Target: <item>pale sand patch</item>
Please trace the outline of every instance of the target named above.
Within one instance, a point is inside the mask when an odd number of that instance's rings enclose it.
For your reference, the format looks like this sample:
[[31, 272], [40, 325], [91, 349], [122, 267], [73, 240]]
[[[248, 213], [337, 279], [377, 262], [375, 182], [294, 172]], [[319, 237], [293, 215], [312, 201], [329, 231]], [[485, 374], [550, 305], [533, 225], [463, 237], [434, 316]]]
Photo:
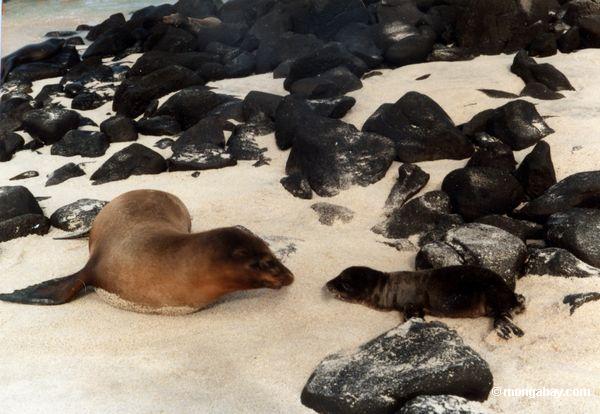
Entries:
[[[36, 195], [53, 197], [40, 203], [49, 216], [56, 208], [81, 198], [111, 199], [125, 191], [140, 188], [162, 189], [178, 195], [192, 212], [194, 230], [240, 224], [263, 236], [284, 236], [297, 239], [297, 251], [285, 261], [296, 276], [295, 284], [280, 291], [265, 290], [236, 294], [207, 309], [187, 316], [172, 317], [125, 312], [107, 305], [95, 293], [59, 307], [39, 307], [0, 303], [0, 366], [0, 399], [3, 413], [61, 412], [217, 413], [301, 413], [310, 411], [300, 404], [300, 391], [316, 365], [328, 354], [360, 344], [397, 325], [401, 318], [396, 312], [385, 313], [338, 301], [323, 292], [324, 283], [350, 265], [365, 265], [388, 271], [412, 268], [416, 251], [397, 252], [369, 230], [382, 219], [384, 202], [397, 176], [397, 162], [380, 182], [365, 188], [355, 187], [329, 199], [298, 200], [286, 192], [280, 184], [288, 154], [277, 150], [272, 135], [258, 138], [260, 144], [267, 147], [271, 165], [255, 168], [247, 161], [235, 167], [203, 172], [195, 179], [189, 171], [132, 178], [92, 187], [88, 177], [107, 157], [131, 143], [113, 143], [105, 156], [97, 159], [50, 157], [48, 146], [39, 152], [22, 152], [0, 168], [0, 185], [24, 184]], [[528, 298], [528, 310], [514, 319], [527, 335], [507, 342], [497, 338], [488, 319], [443, 319], [490, 363], [496, 386], [513, 387], [593, 388], [595, 395], [589, 398], [525, 398], [491, 397], [484, 405], [501, 412], [553, 412], [588, 413], [600, 410], [599, 302], [585, 305], [571, 317], [561, 299], [567, 294], [600, 290], [599, 278], [579, 279], [531, 277], [518, 280], [517, 291]], [[412, 89], [427, 94], [439, 103], [459, 124], [481, 111], [509, 101], [490, 98], [475, 89], [488, 87], [518, 94], [524, 83], [509, 71], [512, 56], [480, 57], [472, 62], [430, 63], [406, 67], [364, 80], [364, 88], [351, 94], [359, 101], [345, 119], [359, 126], [382, 102], [393, 102]], [[600, 148], [598, 121], [600, 102], [600, 79], [594, 75], [600, 61], [600, 50], [589, 50], [539, 60], [553, 63], [569, 77], [577, 92], [565, 92], [566, 100], [537, 102], [540, 114], [555, 116], [546, 120], [557, 132], [549, 137], [559, 179], [578, 171], [598, 169]], [[85, 240], [58, 241], [51, 238], [63, 233], [53, 229], [49, 235], [17, 239], [0, 245], [0, 291], [7, 291], [79, 270], [88, 256]], [[263, 75], [214, 83], [222, 90], [242, 96], [253, 89], [282, 94], [281, 81]], [[345, 206], [356, 212], [353, 222], [323, 227], [309, 205], [320, 200]], [[70, 161], [84, 162], [87, 175], [45, 189], [45, 175]], [[432, 176], [424, 191], [437, 190], [448, 171], [463, 166], [466, 161], [437, 161], [418, 164]], [[8, 178], [31, 168], [40, 171], [40, 177], [9, 183]], [[103, 120], [110, 109], [103, 107], [89, 113], [94, 120]], [[151, 147], [161, 137], [140, 137], [140, 142]], [[413, 79], [431, 72], [431, 78], [419, 82]], [[171, 151], [154, 149], [168, 157]], [[521, 160], [529, 149], [516, 154]]]

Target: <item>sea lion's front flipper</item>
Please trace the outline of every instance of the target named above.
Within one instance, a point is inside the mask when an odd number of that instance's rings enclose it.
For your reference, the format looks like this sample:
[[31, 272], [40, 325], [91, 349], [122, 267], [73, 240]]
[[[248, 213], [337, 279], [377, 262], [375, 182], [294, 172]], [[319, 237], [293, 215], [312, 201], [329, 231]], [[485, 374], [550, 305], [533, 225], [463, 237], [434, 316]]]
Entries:
[[588, 293], [571, 294], [564, 297], [563, 303], [570, 305], [570, 314], [573, 315], [574, 311], [584, 304], [589, 302], [594, 301], [600, 300], [600, 292], [590, 292]]
[[56, 305], [63, 304], [70, 301], [86, 286], [84, 276], [80, 271], [70, 276], [53, 279], [19, 290], [6, 294], [0, 294], [0, 300], [10, 302], [26, 304], [47, 305]]
[[499, 336], [504, 339], [510, 339], [514, 335], [518, 337], [523, 337], [524, 333], [520, 328], [513, 323], [508, 314], [503, 313], [494, 318], [494, 328]]

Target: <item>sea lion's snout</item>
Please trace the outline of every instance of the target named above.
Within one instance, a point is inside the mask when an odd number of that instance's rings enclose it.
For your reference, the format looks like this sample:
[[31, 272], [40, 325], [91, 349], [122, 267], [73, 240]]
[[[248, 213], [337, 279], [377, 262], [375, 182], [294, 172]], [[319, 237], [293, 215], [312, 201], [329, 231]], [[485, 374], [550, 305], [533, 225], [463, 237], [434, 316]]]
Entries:
[[271, 265], [271, 267], [263, 274], [263, 278], [264, 287], [274, 289], [279, 289], [285, 286], [292, 284], [294, 280], [294, 276], [291, 271], [280, 262], [275, 260]]

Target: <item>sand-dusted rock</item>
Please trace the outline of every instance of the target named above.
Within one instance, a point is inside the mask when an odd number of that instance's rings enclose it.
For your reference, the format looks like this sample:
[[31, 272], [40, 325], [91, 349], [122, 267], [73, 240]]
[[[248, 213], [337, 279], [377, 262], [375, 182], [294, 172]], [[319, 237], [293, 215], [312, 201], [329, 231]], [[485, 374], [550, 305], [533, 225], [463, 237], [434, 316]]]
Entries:
[[464, 398], [453, 395], [421, 395], [407, 402], [396, 414], [458, 414], [490, 414], [493, 413], [478, 402], [470, 401]]
[[549, 188], [556, 183], [556, 177], [554, 167], [551, 156], [550, 146], [544, 141], [540, 141], [534, 148], [525, 158], [520, 165], [517, 171], [516, 176], [522, 185], [527, 195], [533, 199], [539, 197]]
[[600, 245], [597, 240], [600, 240], [600, 210], [595, 209], [577, 208], [573, 208], [562, 212], [553, 214], [549, 218], [546, 224], [546, 239], [554, 246], [566, 249], [585, 262], [596, 267], [600, 267]]
[[475, 147], [475, 151], [467, 164], [467, 167], [488, 167], [506, 170], [513, 173], [517, 164], [511, 147], [505, 144], [498, 139], [486, 133], [477, 133], [472, 140]]
[[291, 148], [295, 140], [296, 133], [307, 125], [314, 116], [314, 112], [306, 101], [290, 95], [282, 99], [275, 113], [275, 137], [276, 143], [280, 150], [285, 150]]
[[47, 234], [49, 225], [37, 201], [28, 189], [22, 186], [6, 186], [0, 188], [0, 242], [2, 242], [31, 234]]
[[362, 81], [357, 77], [344, 66], [340, 66], [326, 71], [313, 77], [309, 77], [298, 80], [289, 87], [291, 93], [298, 96], [309, 99], [316, 99], [337, 97], [358, 89], [362, 88]]
[[82, 92], [73, 98], [71, 105], [71, 109], [84, 110], [91, 110], [96, 109], [103, 105], [107, 100], [99, 94], [95, 92]]
[[419, 319], [413, 319], [389, 331], [354, 350], [333, 354], [324, 359], [311, 375], [302, 392], [301, 399], [302, 403], [315, 411], [325, 413], [393, 413], [416, 395], [441, 394], [451, 394], [479, 400], [486, 398], [493, 384], [492, 375], [486, 362], [473, 350], [464, 344], [460, 337], [441, 322], [425, 322]]
[[15, 153], [23, 148], [25, 142], [23, 138], [18, 134], [13, 132], [7, 132], [3, 133], [0, 133], [0, 162], [4, 162], [8, 161], [12, 158]]
[[494, 214], [502, 214], [510, 212], [524, 199], [524, 192], [520, 184], [509, 171], [487, 167], [469, 167], [455, 170], [449, 173], [443, 180], [442, 188], [450, 197], [454, 211], [469, 221], [485, 215]]
[[56, 107], [51, 108], [31, 110], [23, 117], [23, 129], [35, 139], [46, 144], [52, 144], [58, 141], [70, 130], [77, 129], [80, 122], [80, 117], [77, 112]]
[[398, 178], [386, 200], [384, 209], [387, 215], [395, 209], [403, 206], [405, 202], [420, 191], [429, 181], [430, 175], [423, 171], [419, 166], [412, 164], [402, 164], [398, 170]]
[[549, 188], [539, 197], [529, 202], [520, 209], [519, 213], [525, 216], [535, 218], [545, 217], [555, 213], [565, 211], [573, 207], [582, 206], [592, 206], [597, 205], [600, 201], [600, 171], [590, 171], [573, 174], [565, 178]]
[[270, 122], [274, 120], [277, 109], [283, 98], [282, 96], [260, 91], [250, 91], [246, 96], [243, 101], [242, 107], [244, 119], [248, 122], [255, 123], [262, 123], [266, 121]]
[[284, 188], [294, 196], [303, 199], [311, 199], [313, 194], [309, 183], [304, 176], [300, 173], [294, 173], [281, 179], [280, 182]]
[[221, 147], [213, 144], [208, 143], [203, 145], [190, 145], [173, 148], [173, 155], [168, 160], [170, 171], [179, 171], [198, 170], [217, 169], [236, 165], [237, 163], [235, 159]]
[[136, 122], [137, 130], [144, 135], [159, 136], [168, 135], [170, 136], [175, 135], [181, 132], [181, 127], [177, 120], [173, 116], [167, 115], [162, 115], [158, 116], [154, 116], [146, 118], [143, 118]]
[[526, 51], [522, 50], [516, 54], [511, 67], [511, 71], [518, 76], [527, 84], [534, 82], [538, 82], [543, 84], [553, 91], [570, 90], [575, 90], [564, 74], [549, 63], [538, 64], [534, 59], [530, 57]]
[[50, 225], [48, 219], [42, 214], [24, 214], [6, 220], [0, 221], [0, 243], [17, 238], [27, 236], [32, 234], [43, 235], [48, 233]]
[[132, 118], [134, 118], [144, 113], [145, 109], [152, 100], [163, 96], [173, 91], [195, 85], [203, 84], [203, 79], [188, 69], [180, 66], [173, 65], [155, 71], [147, 75], [136, 78], [129, 78], [122, 82], [115, 92], [113, 104], [113, 110], [119, 114]]
[[174, 151], [190, 146], [202, 147], [207, 144], [213, 145], [222, 148], [225, 146], [225, 137], [221, 123], [215, 117], [208, 117], [201, 120], [193, 126], [182, 133], [172, 146]]
[[388, 139], [376, 134], [360, 132], [352, 125], [336, 120], [314, 115], [308, 119], [308, 123], [296, 129], [292, 148], [286, 166], [286, 174], [291, 174], [299, 172], [307, 179], [311, 187], [318, 195], [326, 197], [333, 196], [355, 184], [366, 186], [380, 180], [386, 173], [394, 158], [394, 150], [392, 142]]
[[335, 222], [347, 223], [351, 221], [354, 217], [354, 212], [348, 208], [343, 206], [333, 204], [324, 202], [319, 202], [311, 205], [311, 209], [315, 211], [319, 216], [319, 222], [324, 225], [332, 226]]
[[232, 134], [227, 141], [227, 152], [231, 154], [235, 160], [260, 160], [267, 149], [258, 147], [255, 137], [266, 135], [273, 131], [269, 128], [265, 128], [261, 125], [253, 124], [239, 124], [236, 125]]
[[501, 215], [487, 215], [476, 219], [475, 222], [497, 227], [510, 233], [524, 241], [534, 239], [544, 239], [544, 229], [542, 225], [532, 222], [513, 218]]
[[156, 152], [138, 143], [134, 143], [112, 155], [99, 169], [94, 172], [90, 178], [94, 185], [125, 179], [132, 175], [158, 174], [167, 170], [167, 164], [164, 158]]
[[522, 274], [525, 261], [527, 257], [527, 247], [521, 239], [499, 228], [479, 223], [468, 223], [452, 228], [447, 231], [442, 240], [424, 245], [419, 252], [416, 259], [416, 267], [420, 269], [444, 267], [450, 265], [470, 265], [483, 267], [492, 270], [503, 278], [510, 287], [514, 288], [516, 279]]
[[592, 266], [582, 261], [565, 249], [550, 247], [551, 248], [537, 249], [530, 251], [525, 266], [525, 273], [533, 275], [546, 275], [564, 277], [581, 277], [600, 276], [600, 269]]
[[545, 85], [541, 83], [537, 82], [529, 82], [523, 89], [520, 93], [520, 96], [528, 96], [536, 99], [545, 100], [554, 100], [561, 99], [565, 97], [563, 94], [556, 92], [552, 90]]
[[129, 118], [120, 115], [116, 115], [107, 119], [100, 124], [100, 129], [108, 138], [110, 142], [118, 142], [137, 141], [138, 135], [134, 122]]
[[79, 155], [85, 157], [98, 157], [103, 156], [111, 143], [103, 132], [76, 130], [72, 130], [67, 132], [62, 139], [52, 145], [51, 150], [51, 155], [58, 155], [68, 157]]
[[397, 159], [403, 162], [416, 162], [443, 159], [462, 159], [467, 158], [472, 154], [473, 150], [471, 143], [455, 126], [453, 122], [444, 110], [430, 98], [425, 95], [415, 92], [408, 92], [394, 104], [383, 104], [377, 110], [364, 124], [363, 131], [381, 134], [391, 139], [395, 144], [397, 155]]
[[346, 96], [337, 97], [307, 100], [307, 103], [312, 110], [319, 115], [336, 119], [343, 118], [351, 108], [355, 105], [356, 101], [355, 98]]
[[50, 216], [50, 222], [52, 226], [68, 232], [81, 232], [91, 229], [93, 221], [100, 211], [109, 202], [93, 199], [79, 199], [79, 200], [59, 208]]
[[57, 185], [69, 179], [85, 175], [85, 172], [77, 164], [73, 163], [68, 163], [60, 167], [48, 175], [48, 178], [45, 184], [46, 187], [49, 186]]
[[533, 145], [546, 136], [554, 132], [545, 122], [532, 103], [522, 100], [515, 100], [496, 109], [488, 125], [489, 131], [492, 135], [498, 138], [508, 145], [514, 150], [521, 150]]
[[384, 221], [376, 226], [372, 230], [376, 233], [381, 234], [385, 237], [390, 238], [407, 238], [413, 235], [420, 234], [436, 229], [445, 230], [463, 222], [462, 218], [456, 214], [452, 214], [451, 204], [448, 195], [440, 191], [433, 191], [424, 194], [424, 195], [411, 200], [402, 206], [396, 208], [389, 213], [389, 217]]
[[12, 181], [27, 179], [32, 178], [39, 176], [38, 172], [34, 170], [29, 170], [24, 172], [10, 178], [9, 180]]

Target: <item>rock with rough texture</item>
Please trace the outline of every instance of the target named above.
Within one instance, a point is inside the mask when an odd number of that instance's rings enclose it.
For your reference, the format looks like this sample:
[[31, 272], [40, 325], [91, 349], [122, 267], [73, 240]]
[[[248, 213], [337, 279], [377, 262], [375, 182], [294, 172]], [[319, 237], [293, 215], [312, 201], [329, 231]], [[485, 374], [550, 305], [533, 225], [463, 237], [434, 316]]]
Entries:
[[600, 237], [600, 210], [594, 209], [574, 208], [569, 210], [551, 215], [546, 224], [546, 239], [554, 246], [566, 249], [585, 262], [596, 267], [600, 267]]
[[291, 148], [294, 142], [297, 132], [302, 130], [306, 125], [309, 125], [310, 121], [314, 116], [314, 112], [306, 101], [290, 95], [282, 99], [275, 113], [275, 137], [276, 143], [279, 149], [284, 150]]
[[524, 159], [517, 170], [516, 176], [522, 185], [527, 195], [533, 199], [541, 196], [545, 191], [556, 183], [556, 177], [554, 167], [551, 156], [550, 146], [544, 141], [540, 141], [528, 155]]
[[321, 362], [310, 377], [301, 394], [301, 400], [304, 405], [318, 412], [347, 414], [362, 413], [381, 414], [394, 412], [416, 395], [452, 394], [478, 400], [485, 400], [494, 382], [488, 364], [453, 331], [441, 322], [425, 322], [420, 319], [412, 319], [405, 323], [353, 350], [330, 355]]
[[85, 172], [77, 164], [73, 163], [68, 163], [49, 174], [45, 186], [50, 186], [57, 185], [69, 179], [85, 175]]
[[416, 258], [416, 269], [439, 268], [450, 265], [470, 265], [482, 267], [489, 269], [500, 275], [510, 288], [514, 288], [516, 279], [522, 274], [525, 261], [527, 257], [527, 248], [523, 241], [515, 236], [499, 228], [479, 223], [469, 223], [458, 226], [447, 231], [443, 238], [439, 241], [427, 244], [422, 247]]
[[[97, 25], [90, 28], [85, 39], [93, 41], [97, 39], [101, 34], [113, 29], [118, 28], [125, 25], [126, 21], [124, 16], [121, 12], [110, 16], [105, 20]], [[80, 30], [79, 28], [76, 30]]]
[[498, 138], [508, 145], [514, 150], [522, 150], [535, 144], [543, 138], [555, 131], [547, 125], [532, 103], [522, 100], [516, 100], [496, 109], [488, 124], [489, 132], [494, 136]]
[[71, 105], [71, 109], [84, 110], [91, 110], [96, 109], [103, 105], [107, 100], [95, 92], [82, 92], [73, 98]]
[[34, 170], [29, 170], [12, 177], [8, 180], [13, 181], [27, 179], [36, 177], [40, 176], [38, 172]]
[[77, 129], [80, 122], [80, 117], [77, 112], [56, 107], [33, 110], [27, 113], [23, 119], [23, 129], [35, 139], [46, 144], [52, 144], [58, 141], [70, 130]]
[[386, 50], [384, 54], [384, 58], [386, 62], [394, 66], [403, 66], [412, 64], [426, 62], [428, 55], [432, 52], [435, 41], [435, 33], [429, 26], [425, 25], [416, 29], [415, 32], [402, 39], [395, 40]]
[[402, 164], [398, 170], [398, 178], [386, 200], [385, 205], [385, 209], [386, 213], [390, 213], [395, 209], [403, 206], [405, 202], [420, 191], [429, 181], [430, 175], [423, 171], [419, 166], [412, 164]]
[[107, 119], [100, 124], [100, 129], [108, 138], [110, 142], [121, 142], [136, 141], [138, 137], [134, 122], [129, 118], [117, 115]]
[[28, 189], [22, 186], [6, 186], [0, 188], [0, 242], [2, 242], [31, 234], [46, 234], [48, 231], [48, 223], [37, 201]]
[[510, 233], [524, 241], [536, 239], [544, 239], [544, 229], [542, 225], [533, 222], [522, 220], [500, 215], [487, 215], [476, 219], [475, 222], [485, 224], [499, 228]]
[[506, 170], [513, 173], [517, 164], [511, 147], [505, 144], [498, 139], [486, 133], [477, 133], [472, 140], [475, 146], [475, 151], [467, 164], [467, 167], [488, 167]]
[[68, 157], [79, 155], [83, 157], [99, 157], [104, 155], [110, 144], [106, 135], [100, 132], [92, 131], [72, 130], [67, 132], [62, 139], [52, 145], [51, 150], [51, 155], [58, 155]]
[[213, 145], [220, 148], [224, 148], [225, 144], [225, 138], [222, 126], [218, 119], [212, 117], [208, 117], [203, 119], [193, 126], [182, 133], [172, 146], [173, 151], [177, 151], [182, 148], [191, 146], [202, 147], [206, 145]]
[[381, 49], [376, 45], [375, 38], [375, 34], [372, 26], [362, 23], [352, 23], [345, 26], [337, 32], [334, 40], [344, 45], [348, 51], [362, 60], [371, 68], [377, 67], [382, 63], [383, 58]]
[[320, 99], [306, 100], [309, 107], [316, 113], [321, 116], [337, 119], [343, 118], [347, 113], [356, 103], [356, 99], [348, 96], [337, 97]]
[[569, 305], [570, 309], [570, 314], [572, 315], [576, 309], [587, 303], [600, 300], [600, 292], [587, 292], [583, 293], [579, 293], [573, 294], [568, 295], [563, 298], [563, 303]]
[[373, 132], [388, 137], [394, 142], [398, 160], [409, 163], [442, 159], [461, 159], [468, 158], [473, 152], [472, 146], [468, 139], [458, 130], [446, 112], [430, 98], [425, 95], [415, 92], [408, 92], [394, 104], [383, 104], [365, 123], [362, 130], [368, 132]]
[[260, 91], [250, 91], [243, 100], [242, 107], [243, 115], [246, 122], [257, 123], [262, 123], [272, 121], [274, 120], [277, 109], [283, 98], [282, 96]]
[[307, 99], [316, 99], [329, 98], [341, 96], [349, 92], [362, 88], [362, 81], [357, 77], [344, 66], [340, 66], [326, 71], [313, 77], [309, 77], [297, 80], [289, 88], [290, 93]]
[[338, 120], [312, 115], [307, 124], [297, 127], [292, 148], [286, 166], [286, 174], [291, 174], [299, 172], [307, 179], [312, 189], [319, 195], [325, 197], [333, 196], [355, 184], [366, 186], [380, 180], [386, 173], [394, 158], [394, 148], [390, 140], [376, 134], [359, 132], [354, 126]]
[[92, 174], [91, 179], [94, 185], [125, 179], [133, 175], [158, 174], [167, 170], [167, 164], [164, 158], [156, 152], [138, 143], [134, 143], [112, 155], [101, 167]]
[[385, 237], [390, 238], [407, 238], [413, 235], [425, 233], [437, 229], [447, 229], [462, 223], [462, 218], [456, 214], [452, 214], [452, 210], [449, 197], [444, 193], [440, 191], [432, 191], [412, 200], [390, 212], [387, 219], [372, 229], [375, 233], [381, 234]]
[[101, 34], [85, 51], [82, 57], [84, 58], [95, 57], [103, 57], [114, 56], [124, 51], [135, 44], [136, 40], [131, 31], [126, 27], [117, 27]]
[[0, 243], [17, 238], [24, 237], [32, 234], [43, 235], [48, 233], [50, 225], [48, 219], [42, 214], [25, 214], [6, 220], [0, 221]]
[[523, 89], [520, 93], [520, 96], [528, 96], [536, 99], [545, 100], [555, 100], [565, 98], [563, 94], [553, 91], [545, 85], [541, 83], [537, 82], [529, 82]]
[[467, 400], [467, 399], [453, 395], [421, 395], [407, 402], [396, 414], [492, 414], [492, 412], [485, 408], [481, 403]]
[[576, 206], [590, 206], [595, 207], [600, 205], [600, 171], [589, 171], [574, 174], [567, 177], [550, 187], [539, 197], [531, 201], [522, 207], [518, 212], [526, 217], [539, 218], [545, 217], [555, 213], [564, 211]]
[[354, 212], [346, 207], [324, 202], [319, 202], [311, 205], [311, 209], [315, 211], [319, 216], [319, 222], [324, 225], [332, 226], [335, 222], [339, 221], [343, 223], [349, 223], [354, 217]]
[[173, 151], [173, 155], [168, 159], [170, 171], [179, 171], [198, 170], [217, 169], [236, 165], [237, 163], [235, 159], [221, 147], [216, 145], [207, 143], [203, 145], [191, 145], [179, 147]]
[[25, 142], [23, 138], [18, 134], [13, 132], [7, 132], [3, 133], [0, 133], [0, 162], [4, 162], [8, 161], [12, 158], [15, 153], [23, 148]]
[[557, 248], [547, 248], [543, 249], [537, 249], [530, 252], [525, 265], [525, 273], [532, 275], [546, 275], [564, 277], [581, 277], [600, 276], [600, 269], [592, 266], [580, 260], [574, 255], [565, 249]]
[[82, 232], [91, 229], [93, 221], [100, 211], [109, 202], [91, 199], [79, 199], [79, 200], [59, 208], [50, 217], [50, 222], [52, 226], [68, 232]]
[[518, 76], [527, 84], [534, 82], [538, 82], [543, 84], [551, 90], [556, 92], [563, 90], [575, 90], [565, 75], [549, 63], [538, 64], [534, 59], [530, 57], [526, 51], [522, 50], [516, 54], [511, 67], [511, 71]]
[[159, 116], [154, 116], [147, 118], [143, 118], [136, 122], [138, 132], [144, 135], [159, 136], [167, 135], [170, 136], [175, 135], [181, 132], [181, 126], [174, 117], [167, 115], [161, 115]]
[[462, 215], [467, 220], [473, 220], [484, 215], [495, 214], [502, 214], [510, 212], [524, 199], [524, 193], [520, 184], [510, 172], [490, 167], [471, 167], [454, 170], [443, 179], [442, 188], [450, 197], [455, 212]]
[[282, 178], [280, 182], [284, 188], [294, 196], [303, 199], [312, 199], [312, 190], [309, 183], [303, 175], [299, 173], [296, 173]]
[[235, 126], [234, 130], [227, 142], [227, 152], [231, 154], [236, 160], [258, 160], [262, 158], [267, 149], [259, 147], [256, 141], [256, 137], [259, 136], [266, 135], [272, 132], [271, 130], [260, 125], [252, 124], [240, 124]]

